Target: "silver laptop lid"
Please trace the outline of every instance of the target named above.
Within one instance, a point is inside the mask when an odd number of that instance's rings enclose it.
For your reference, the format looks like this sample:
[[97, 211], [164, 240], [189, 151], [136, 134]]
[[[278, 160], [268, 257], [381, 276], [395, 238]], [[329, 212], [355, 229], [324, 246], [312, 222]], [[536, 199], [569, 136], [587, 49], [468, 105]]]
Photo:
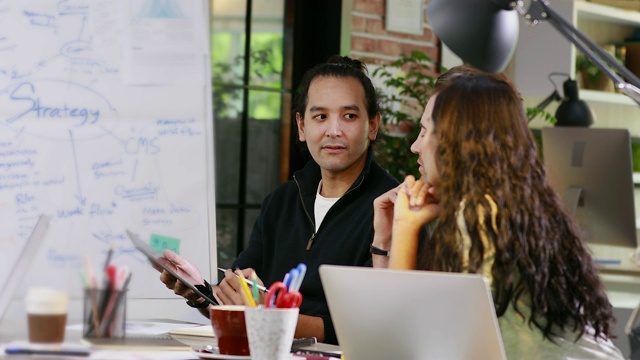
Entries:
[[347, 360], [369, 359], [506, 359], [500, 331], [487, 279], [481, 275], [422, 271], [402, 271], [383, 269], [322, 265], [319, 271], [340, 347]]

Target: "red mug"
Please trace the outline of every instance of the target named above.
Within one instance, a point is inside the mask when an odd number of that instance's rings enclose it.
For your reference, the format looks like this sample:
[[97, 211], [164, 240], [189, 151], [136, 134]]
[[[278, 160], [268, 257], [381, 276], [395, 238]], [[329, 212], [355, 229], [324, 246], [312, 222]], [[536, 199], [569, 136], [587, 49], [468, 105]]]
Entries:
[[218, 306], [213, 306], [210, 311], [210, 318], [214, 334], [217, 340], [220, 354], [229, 355], [241, 355], [245, 356], [250, 354], [245, 322], [245, 317], [244, 312], [245, 306], [235, 305], [222, 305]]

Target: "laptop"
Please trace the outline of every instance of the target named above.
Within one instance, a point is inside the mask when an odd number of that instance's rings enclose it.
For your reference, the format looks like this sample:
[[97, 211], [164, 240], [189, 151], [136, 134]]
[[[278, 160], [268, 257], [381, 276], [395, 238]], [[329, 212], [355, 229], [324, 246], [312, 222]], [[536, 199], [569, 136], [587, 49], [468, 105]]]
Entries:
[[27, 273], [29, 266], [33, 261], [49, 229], [51, 220], [47, 215], [41, 214], [35, 226], [15, 262], [11, 269], [11, 275], [9, 275], [5, 284], [0, 287], [0, 320], [3, 318], [18, 288], [22, 284], [23, 276]]
[[423, 271], [408, 271], [328, 265], [321, 265], [319, 269], [321, 279], [339, 343], [345, 358], [350, 360], [371, 359], [506, 359], [504, 348], [491, 294], [486, 278], [482, 275]]

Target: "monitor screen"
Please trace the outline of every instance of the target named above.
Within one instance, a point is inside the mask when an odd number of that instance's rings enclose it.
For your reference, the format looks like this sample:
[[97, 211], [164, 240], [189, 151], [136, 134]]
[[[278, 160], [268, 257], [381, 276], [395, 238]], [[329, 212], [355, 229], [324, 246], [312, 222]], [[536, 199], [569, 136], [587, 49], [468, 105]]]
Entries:
[[607, 129], [564, 127], [542, 128], [542, 140], [543, 156], [549, 182], [564, 201], [567, 208], [575, 217], [584, 233], [586, 241], [592, 243], [637, 248], [634, 200], [633, 169], [631, 155], [631, 141], [629, 131], [625, 129]]

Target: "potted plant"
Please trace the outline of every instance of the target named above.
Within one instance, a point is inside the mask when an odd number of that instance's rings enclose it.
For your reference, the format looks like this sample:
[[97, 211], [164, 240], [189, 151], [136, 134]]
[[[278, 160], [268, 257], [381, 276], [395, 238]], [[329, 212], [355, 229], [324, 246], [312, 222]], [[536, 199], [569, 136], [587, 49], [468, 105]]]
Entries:
[[389, 64], [382, 65], [373, 71], [372, 76], [384, 85], [385, 89], [378, 89], [382, 119], [382, 124], [375, 147], [375, 157], [379, 164], [400, 181], [410, 174], [419, 177], [417, 156], [410, 151], [411, 144], [418, 136], [420, 118], [433, 89], [437, 75], [434, 70], [434, 66], [430, 58], [424, 53], [420, 51], [413, 51], [410, 55], [402, 54], [399, 59]]
[[[420, 131], [419, 122], [427, 102], [432, 92], [438, 75], [430, 58], [424, 53], [420, 51], [413, 51], [410, 55], [402, 54], [399, 59], [389, 64], [382, 65], [373, 71], [372, 76], [384, 85], [385, 89], [378, 89], [382, 119], [381, 130], [378, 135], [374, 148], [376, 161], [400, 182], [408, 175], [420, 176], [418, 169], [417, 156], [410, 151], [410, 147], [417, 137]], [[553, 115], [544, 110], [530, 107], [525, 109], [528, 119], [539, 115], [547, 122], [553, 125], [556, 120]], [[534, 132], [534, 136], [539, 140], [539, 133]], [[441, 72], [447, 71], [441, 67]]]
[[612, 92], [614, 91], [613, 82], [594, 64], [583, 54], [576, 55], [576, 72], [580, 75], [582, 87], [588, 89]]

